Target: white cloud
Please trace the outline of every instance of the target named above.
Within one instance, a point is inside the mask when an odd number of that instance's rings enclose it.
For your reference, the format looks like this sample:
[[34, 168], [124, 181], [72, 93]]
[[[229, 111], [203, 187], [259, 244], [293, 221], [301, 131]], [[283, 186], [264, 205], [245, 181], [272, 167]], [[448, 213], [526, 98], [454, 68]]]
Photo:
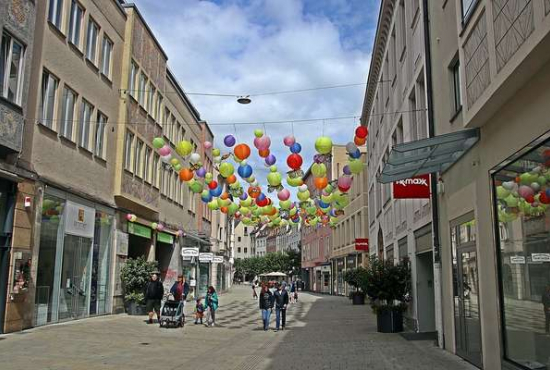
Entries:
[[[357, 36], [376, 26], [358, 28], [356, 35], [348, 28], [344, 35], [340, 23], [345, 15], [352, 11], [346, 1], [326, 0], [327, 7], [340, 9], [337, 19], [332, 20], [319, 11], [321, 1], [315, 3], [316, 13], [308, 13], [302, 1], [292, 0], [256, 0], [249, 3], [234, 0], [224, 4], [208, 1], [184, 0], [136, 0], [138, 6], [168, 55], [169, 64], [186, 91], [239, 94], [248, 94], [299, 89], [331, 85], [366, 82], [371, 53], [352, 47], [358, 44]], [[211, 124], [216, 137], [215, 143], [223, 148], [223, 137], [228, 133], [236, 134], [238, 141], [246, 141], [252, 148], [253, 132], [258, 126], [232, 126], [216, 126], [215, 122], [243, 122], [272, 121], [360, 115], [365, 86], [304, 93], [253, 97], [253, 103], [247, 106], [241, 105], [231, 98], [189, 96], [202, 115]], [[324, 132], [333, 137], [333, 142], [344, 144], [352, 139], [357, 120], [347, 120], [294, 124], [294, 134], [303, 147], [304, 171], [310, 163], [314, 153], [314, 140]], [[266, 125], [267, 134], [272, 137], [272, 151], [277, 157], [281, 173], [287, 171], [286, 158], [290, 152], [282, 143], [282, 138], [293, 130], [290, 124]], [[361, 17], [356, 8], [352, 19], [353, 25], [360, 25]], [[372, 14], [365, 14], [364, 22], [372, 22]], [[262, 163], [254, 149], [254, 163]]]

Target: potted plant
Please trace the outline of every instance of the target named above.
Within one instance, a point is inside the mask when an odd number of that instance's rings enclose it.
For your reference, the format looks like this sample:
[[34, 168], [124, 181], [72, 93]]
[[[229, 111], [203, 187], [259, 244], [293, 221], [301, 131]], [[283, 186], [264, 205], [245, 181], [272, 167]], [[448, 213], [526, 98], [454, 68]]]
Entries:
[[139, 257], [135, 259], [129, 258], [124, 266], [121, 270], [120, 276], [124, 293], [124, 300], [127, 313], [131, 315], [141, 315], [145, 313], [144, 300], [144, 290], [146, 285], [150, 278], [151, 274], [157, 270], [157, 262], [147, 262], [144, 257]]
[[366, 277], [367, 269], [361, 267], [346, 270], [343, 277], [345, 282], [355, 289], [349, 293], [349, 297], [352, 301], [353, 305], [365, 305], [365, 291], [360, 289], [361, 283]]
[[365, 278], [360, 283], [363, 290], [367, 292], [371, 301], [371, 306], [377, 317], [377, 324], [378, 332], [389, 333], [394, 333], [403, 331], [403, 313], [407, 308], [407, 299], [410, 288], [410, 284], [411, 276], [409, 263], [406, 259], [397, 264], [392, 261], [381, 260], [374, 256], [370, 259], [369, 269], [368, 267]]

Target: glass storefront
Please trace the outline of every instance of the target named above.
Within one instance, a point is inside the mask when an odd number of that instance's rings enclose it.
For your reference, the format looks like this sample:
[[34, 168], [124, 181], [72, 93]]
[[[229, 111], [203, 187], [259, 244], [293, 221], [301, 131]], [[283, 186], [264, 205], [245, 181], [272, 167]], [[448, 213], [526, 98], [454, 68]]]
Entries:
[[37, 270], [37, 287], [35, 309], [35, 325], [43, 325], [48, 323], [81, 318], [93, 315], [110, 313], [110, 288], [111, 243], [113, 226], [113, 215], [51, 194], [45, 194], [43, 202], [38, 265]]
[[498, 216], [495, 223], [499, 258], [499, 278], [500, 282], [504, 353], [506, 359], [527, 368], [541, 368], [550, 367], [550, 199], [550, 138], [528, 147], [493, 173], [494, 214]]

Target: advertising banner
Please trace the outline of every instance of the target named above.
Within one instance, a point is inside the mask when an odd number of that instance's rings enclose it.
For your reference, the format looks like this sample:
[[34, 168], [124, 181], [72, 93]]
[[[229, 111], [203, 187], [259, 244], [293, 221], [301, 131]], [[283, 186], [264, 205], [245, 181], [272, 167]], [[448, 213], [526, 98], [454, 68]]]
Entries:
[[199, 255], [199, 248], [182, 248], [181, 250], [181, 254], [184, 259], [190, 259], [193, 257], [198, 257]]
[[422, 175], [420, 176], [393, 182], [393, 195], [395, 199], [430, 199], [430, 175]]
[[355, 240], [355, 250], [360, 251], [369, 251], [369, 239], [367, 238], [358, 238], [356, 239]]

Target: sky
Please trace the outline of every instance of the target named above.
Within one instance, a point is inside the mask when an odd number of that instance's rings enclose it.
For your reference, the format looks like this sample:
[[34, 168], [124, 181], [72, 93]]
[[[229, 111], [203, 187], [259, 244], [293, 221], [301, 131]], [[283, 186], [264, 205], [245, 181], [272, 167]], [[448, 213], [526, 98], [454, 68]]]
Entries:
[[[330, 136], [335, 144], [345, 144], [353, 139], [353, 131], [358, 124], [359, 118], [290, 123], [302, 119], [360, 116], [366, 85], [344, 88], [289, 94], [252, 96], [259, 93], [314, 88], [324, 86], [366, 83], [379, 8], [379, 0], [134, 0], [153, 32], [168, 55], [168, 64], [186, 92], [251, 95], [252, 103], [248, 105], [237, 104], [235, 98], [188, 95], [203, 119], [210, 123], [216, 137], [215, 145], [227, 153], [228, 149], [223, 147], [223, 136], [233, 134], [241, 142], [249, 144], [253, 153], [248, 161], [253, 167], [257, 178], [264, 178], [268, 170], [252, 144], [255, 129], [262, 129], [272, 139], [271, 151], [276, 157], [280, 172], [287, 172], [286, 158], [291, 152], [282, 144], [283, 137], [292, 133], [303, 148], [304, 171], [309, 167], [315, 153], [314, 142], [318, 136]], [[287, 121], [279, 124], [260, 124], [268, 121]], [[255, 125], [237, 124], [244, 122], [259, 123]]]

